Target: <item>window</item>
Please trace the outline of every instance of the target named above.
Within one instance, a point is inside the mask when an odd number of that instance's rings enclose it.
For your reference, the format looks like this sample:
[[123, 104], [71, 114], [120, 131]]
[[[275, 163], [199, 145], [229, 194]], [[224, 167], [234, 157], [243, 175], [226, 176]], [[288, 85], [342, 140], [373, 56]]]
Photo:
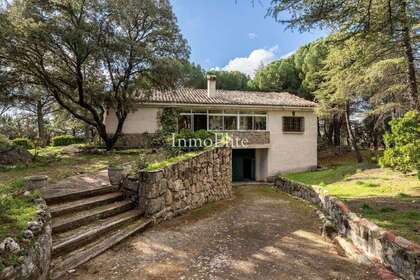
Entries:
[[240, 116], [240, 130], [253, 130], [253, 117], [251, 116]]
[[226, 130], [230, 131], [239, 130], [267, 130], [267, 117], [266, 112], [259, 112], [257, 113], [250, 111], [224, 110], [182, 110], [178, 120], [178, 130], [185, 129], [191, 129], [195, 131], [202, 129], [215, 130]]
[[266, 130], [266, 116], [255, 116], [255, 122], [254, 129], [257, 130]]
[[224, 130], [237, 130], [237, 116], [231, 116], [225, 115], [224, 118]]
[[223, 130], [223, 116], [217, 115], [209, 115], [209, 130]]
[[191, 116], [192, 115], [183, 115], [183, 114], [179, 116], [178, 123], [178, 128], [179, 130], [184, 129], [192, 129], [191, 123], [192, 125]]
[[302, 117], [283, 117], [283, 131], [286, 132], [303, 132], [304, 130], [304, 118]]

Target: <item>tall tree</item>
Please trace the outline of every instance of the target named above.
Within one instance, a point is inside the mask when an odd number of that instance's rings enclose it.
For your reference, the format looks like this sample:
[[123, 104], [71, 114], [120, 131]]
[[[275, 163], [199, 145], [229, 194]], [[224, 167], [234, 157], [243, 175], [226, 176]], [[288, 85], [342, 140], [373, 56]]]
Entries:
[[277, 60], [269, 64], [256, 73], [255, 79], [255, 83], [257, 87], [261, 90], [266, 91], [287, 91], [296, 94], [298, 93], [301, 81], [298, 76], [298, 73], [295, 68], [293, 56], [288, 58]]
[[[364, 0], [356, 2], [349, 0], [316, 0], [312, 1], [298, 0], [293, 1], [287, 0], [272, 0], [272, 5], [268, 12], [280, 22], [285, 23], [291, 28], [298, 28], [301, 30], [306, 30], [318, 27], [326, 27], [334, 30], [341, 31], [342, 36], [341, 40], [357, 36], [379, 39], [384, 42], [392, 49], [403, 49], [406, 62], [406, 73], [409, 86], [409, 91], [413, 108], [419, 108], [419, 100], [416, 75], [417, 71], [415, 63], [415, 53], [419, 53], [416, 47], [418, 43], [418, 35], [413, 35], [413, 29], [420, 19], [419, 0]], [[291, 15], [289, 18], [281, 18], [286, 14]], [[288, 11], [288, 13], [281, 13], [284, 11]]]
[[[60, 106], [68, 111], [75, 117], [96, 128], [108, 150], [113, 147], [121, 133], [127, 114], [134, 109], [135, 98], [142, 92], [147, 92], [155, 88], [166, 89], [174, 87], [179, 79], [179, 60], [187, 60], [189, 53], [186, 40], [182, 37], [170, 4], [168, 0], [142, 0], [15, 0], [5, 12], [6, 20], [0, 21], [0, 60], [6, 63], [9, 71], [25, 76], [30, 83], [43, 85]], [[107, 131], [104, 122], [105, 111], [115, 112], [118, 122], [115, 131]]]
[[181, 86], [185, 87], [201, 89], [205, 89], [207, 85], [206, 75], [204, 70], [203, 70], [199, 64], [189, 63], [185, 63], [182, 70]]
[[37, 136], [40, 142], [39, 143], [42, 147], [47, 145], [48, 141], [48, 134], [46, 126], [47, 119], [50, 114], [56, 109], [56, 103], [54, 97], [49, 94], [45, 92], [45, 89], [39, 86], [23, 86], [19, 89], [15, 89], [11, 95], [15, 103], [15, 108], [16, 108], [27, 113], [36, 120], [37, 130]]
[[247, 90], [248, 82], [250, 79], [247, 75], [242, 73], [238, 71], [219, 71], [211, 70], [207, 72], [207, 74], [211, 74], [216, 76], [217, 81], [216, 85], [218, 89], [231, 90]]

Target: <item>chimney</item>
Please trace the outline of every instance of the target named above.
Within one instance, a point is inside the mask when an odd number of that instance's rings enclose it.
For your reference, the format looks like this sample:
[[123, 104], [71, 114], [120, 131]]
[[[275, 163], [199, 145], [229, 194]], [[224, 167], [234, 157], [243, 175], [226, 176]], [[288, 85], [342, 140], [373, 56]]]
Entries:
[[216, 76], [214, 75], [207, 75], [207, 93], [208, 97], [215, 97], [216, 95]]

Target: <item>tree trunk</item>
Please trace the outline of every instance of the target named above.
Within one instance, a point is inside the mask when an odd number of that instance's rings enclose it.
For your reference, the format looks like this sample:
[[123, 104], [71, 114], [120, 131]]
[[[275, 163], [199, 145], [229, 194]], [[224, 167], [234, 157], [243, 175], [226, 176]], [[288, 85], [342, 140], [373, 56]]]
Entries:
[[334, 137], [333, 138], [333, 142], [334, 146], [340, 146], [341, 144], [341, 117], [334, 115], [333, 122], [333, 133]]
[[410, 29], [408, 22], [407, 16], [406, 5], [407, 5], [405, 1], [400, 1], [401, 25], [402, 23], [402, 39], [404, 47], [405, 55], [407, 62], [409, 86], [409, 89], [412, 100], [413, 109], [419, 109], [418, 93], [416, 75], [416, 71], [412, 46], [411, 42]]
[[90, 128], [89, 124], [86, 124], [85, 122], [84, 128], [84, 132], [85, 140], [86, 142], [90, 142], [91, 140]]
[[118, 121], [117, 127], [113, 135], [107, 133], [106, 128], [106, 126], [102, 123], [101, 123], [96, 127], [98, 132], [98, 134], [102, 139], [103, 140], [106, 147], [107, 152], [108, 151], [112, 150], [116, 143], [122, 132], [123, 127], [127, 114], [122, 114], [122, 116], [121, 117], [117, 117]]
[[328, 141], [328, 145], [331, 146], [333, 145], [333, 137], [334, 121], [334, 117], [330, 120], [328, 130], [326, 132], [326, 136]]
[[43, 108], [41, 100], [38, 100], [36, 105], [37, 119], [38, 132], [39, 144], [41, 147], [45, 147], [46, 146], [48, 141], [47, 137], [46, 132], [44, 121], [44, 115]]
[[347, 130], [348, 136], [352, 146], [352, 148], [355, 152], [357, 160], [358, 164], [359, 163], [363, 161], [363, 159], [360, 152], [350, 124], [349, 114], [350, 108], [348, 100], [346, 103], [345, 114], [345, 119]]
[[320, 125], [320, 121], [318, 117], [317, 120], [317, 134], [319, 139], [321, 139]]

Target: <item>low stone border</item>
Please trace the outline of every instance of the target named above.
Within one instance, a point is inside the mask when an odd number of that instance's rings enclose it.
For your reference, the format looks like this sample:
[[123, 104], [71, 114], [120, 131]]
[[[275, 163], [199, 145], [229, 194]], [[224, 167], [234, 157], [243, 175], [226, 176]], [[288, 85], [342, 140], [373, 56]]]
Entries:
[[32, 221], [28, 222], [27, 228], [21, 233], [22, 239], [17, 241], [9, 236], [0, 242], [0, 258], [3, 256], [12, 255], [16, 256], [17, 265], [5, 267], [0, 273], [0, 279], [9, 280], [44, 280], [48, 279], [49, 268], [50, 264], [52, 244], [52, 239], [51, 216], [43, 199], [39, 198], [34, 200], [37, 205], [37, 215]]
[[324, 230], [328, 234], [332, 227], [342, 236], [352, 241], [354, 245], [370, 259], [374, 261], [378, 261], [394, 271], [398, 275], [406, 280], [420, 280], [420, 246], [417, 244], [394, 234], [390, 231], [384, 230], [368, 220], [360, 217], [354, 213], [341, 201], [335, 197], [326, 195], [322, 189], [294, 182], [282, 177], [275, 179], [275, 186], [283, 191], [317, 205], [325, 215], [327, 220]]

